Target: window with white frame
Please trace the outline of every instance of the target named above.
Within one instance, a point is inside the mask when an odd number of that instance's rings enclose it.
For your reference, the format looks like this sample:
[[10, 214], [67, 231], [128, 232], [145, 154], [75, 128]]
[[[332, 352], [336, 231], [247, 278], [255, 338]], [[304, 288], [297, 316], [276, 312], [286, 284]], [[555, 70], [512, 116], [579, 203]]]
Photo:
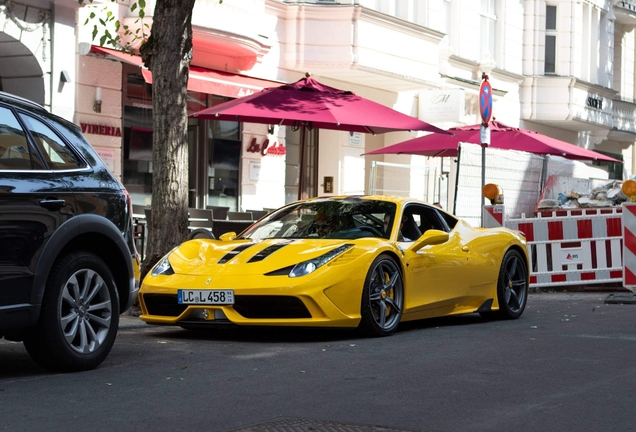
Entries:
[[360, 6], [375, 10], [380, 10], [381, 6], [380, 4], [381, 0], [359, 0], [359, 2]]
[[497, 0], [481, 0], [481, 33], [480, 31], [481, 48], [480, 57], [483, 58], [486, 51], [489, 52], [491, 58], [494, 59], [496, 55], [496, 31], [497, 17], [496, 12]]
[[398, 18], [424, 26], [427, 26], [427, 12], [428, 0], [360, 0], [360, 6], [367, 7]]
[[557, 23], [557, 6], [550, 5], [546, 5], [546, 18], [545, 41], [544, 74], [556, 74], [556, 55]]
[[442, 0], [442, 5], [441, 18], [439, 28], [440, 31], [444, 33], [449, 34], [450, 30], [451, 10], [451, 0]]

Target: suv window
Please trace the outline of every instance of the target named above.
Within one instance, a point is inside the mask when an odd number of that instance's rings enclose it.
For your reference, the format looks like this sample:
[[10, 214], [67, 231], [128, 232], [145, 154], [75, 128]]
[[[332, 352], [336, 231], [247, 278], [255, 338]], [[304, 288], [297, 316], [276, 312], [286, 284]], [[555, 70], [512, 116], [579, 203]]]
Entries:
[[45, 160], [51, 169], [58, 170], [72, 169], [84, 167], [80, 160], [52, 129], [38, 119], [24, 114], [19, 114], [25, 123], [33, 136], [36, 144]]
[[25, 132], [10, 109], [0, 106], [0, 169], [13, 170], [29, 170], [33, 168], [42, 168], [41, 164], [37, 158], [33, 159], [32, 165], [32, 157]]

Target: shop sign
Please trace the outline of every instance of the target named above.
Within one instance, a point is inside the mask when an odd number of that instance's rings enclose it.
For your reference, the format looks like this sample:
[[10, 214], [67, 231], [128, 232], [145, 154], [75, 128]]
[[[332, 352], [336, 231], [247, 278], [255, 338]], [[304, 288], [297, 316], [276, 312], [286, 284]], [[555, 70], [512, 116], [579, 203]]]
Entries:
[[252, 153], [259, 153], [263, 156], [270, 155], [286, 155], [286, 148], [282, 145], [275, 142], [271, 145], [269, 139], [266, 139], [262, 144], [258, 144], [256, 139], [254, 137], [246, 151]]
[[588, 96], [586, 100], [586, 106], [592, 108], [600, 110], [604, 109], [603, 108], [603, 99], [592, 96]]
[[424, 121], [431, 122], [453, 122], [460, 121], [465, 115], [465, 93], [464, 89], [445, 89], [421, 91], [419, 95], [419, 118]]
[[119, 127], [100, 125], [81, 123], [81, 129], [83, 134], [88, 134], [103, 135], [110, 136], [121, 137], [121, 128]]
[[362, 147], [362, 134], [358, 132], [350, 132], [349, 135], [348, 142], [349, 146], [360, 147]]
[[115, 169], [115, 150], [108, 148], [104, 148], [94, 147], [95, 150], [106, 166], [109, 170], [114, 173]]

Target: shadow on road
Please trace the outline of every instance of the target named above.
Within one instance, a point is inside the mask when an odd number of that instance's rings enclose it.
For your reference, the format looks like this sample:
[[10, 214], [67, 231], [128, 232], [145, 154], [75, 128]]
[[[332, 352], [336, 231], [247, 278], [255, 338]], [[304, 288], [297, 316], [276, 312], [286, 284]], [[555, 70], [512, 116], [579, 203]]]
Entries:
[[[178, 327], [147, 326], [155, 330], [145, 334], [149, 338], [168, 338], [186, 340], [199, 340], [233, 342], [285, 343], [301, 343], [332, 342], [364, 339], [367, 338], [356, 329], [330, 328], [275, 327], [258, 327], [254, 326], [244, 327], [230, 325], [196, 329], [182, 329]], [[478, 315], [471, 315], [435, 318], [401, 323], [395, 334], [417, 330], [425, 330], [430, 328], [485, 324], [489, 322]]]
[[[14, 378], [38, 376], [48, 374], [45, 370], [40, 367], [31, 359], [22, 343], [14, 343], [3, 340], [0, 340], [0, 379], [7, 378]], [[0, 391], [2, 390], [0, 386]]]

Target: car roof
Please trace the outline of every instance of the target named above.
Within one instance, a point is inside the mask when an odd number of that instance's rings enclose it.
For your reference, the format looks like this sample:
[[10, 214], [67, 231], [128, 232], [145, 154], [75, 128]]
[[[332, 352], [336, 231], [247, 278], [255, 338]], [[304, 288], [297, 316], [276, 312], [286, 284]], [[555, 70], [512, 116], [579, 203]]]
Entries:
[[401, 196], [391, 195], [341, 195], [337, 196], [321, 196], [299, 201], [299, 202], [306, 201], [327, 200], [331, 199], [335, 200], [352, 199], [356, 199], [375, 200], [393, 202], [399, 204], [405, 204], [408, 202], [414, 202], [430, 206], [431, 204], [422, 201], [414, 198]]
[[50, 112], [41, 105], [25, 98], [12, 94], [0, 91], [0, 101], [8, 103], [14, 106], [17, 106], [31, 112], [35, 113], [62, 123], [68, 127], [80, 130], [79, 126], [72, 122]]
[[0, 91], [0, 100], [13, 104], [17, 104], [27, 109], [34, 110], [44, 113], [49, 113], [43, 106], [25, 98], [12, 94]]

